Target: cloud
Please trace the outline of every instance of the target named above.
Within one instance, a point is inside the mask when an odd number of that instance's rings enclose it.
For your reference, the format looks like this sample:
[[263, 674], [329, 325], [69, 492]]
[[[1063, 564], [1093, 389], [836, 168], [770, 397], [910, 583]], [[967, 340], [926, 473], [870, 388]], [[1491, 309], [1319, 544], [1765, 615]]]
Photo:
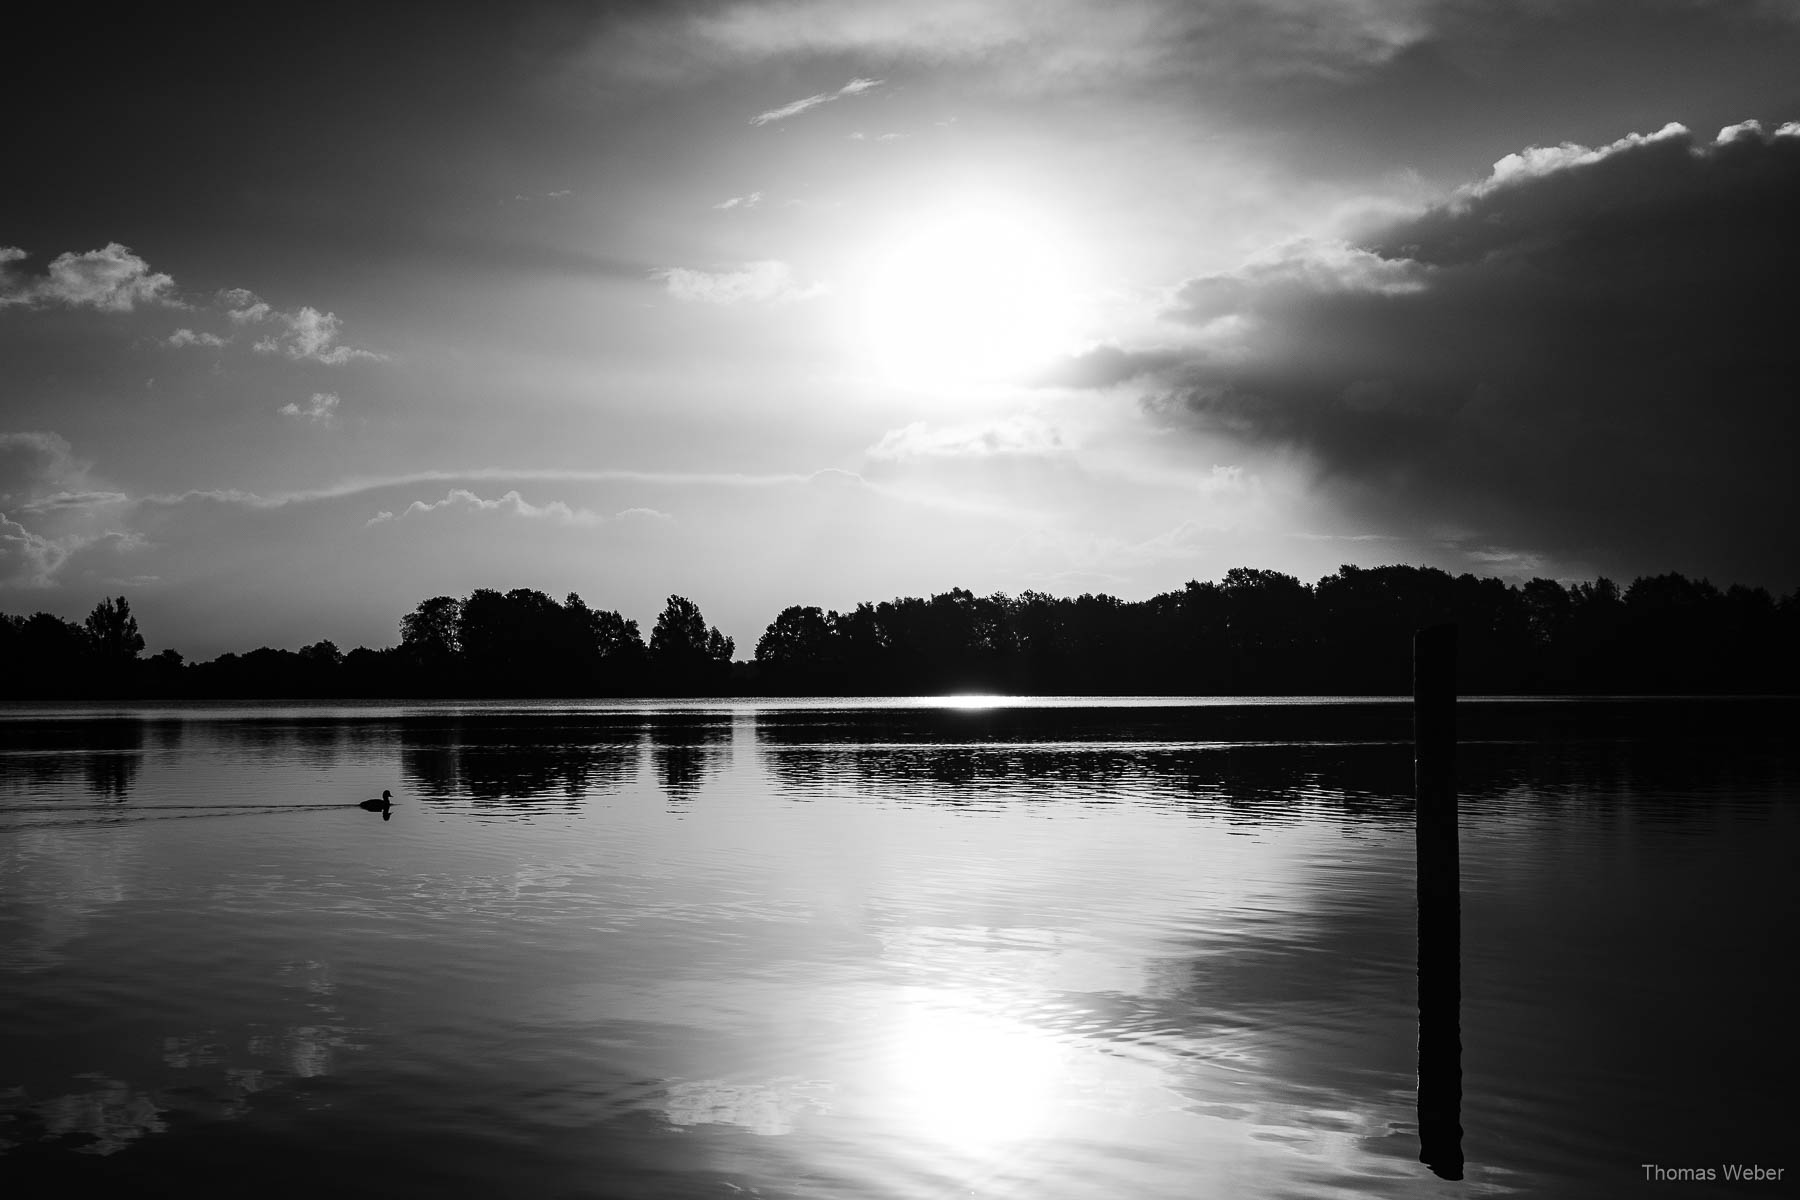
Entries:
[[[1345, 77], [1388, 62], [1439, 34], [1460, 14], [1456, 5], [1438, 0], [1374, 0], [1336, 5], [1298, 0], [1117, 0], [1102, 6], [1083, 0], [918, 0], [901, 6], [888, 0], [753, 0], [679, 19], [683, 24], [675, 43], [706, 61], [757, 61], [778, 57], [854, 56], [880, 60], [906, 59], [979, 68], [989, 81], [1017, 87], [1097, 81], [1161, 81], [1180, 76]], [[836, 96], [825, 92], [773, 111], [786, 117]]]
[[60, 491], [39, 497], [21, 505], [20, 510], [28, 513], [85, 512], [100, 508], [123, 504], [130, 500], [123, 492], [90, 490], [80, 492]]
[[[1530, 147], [1520, 152], [1506, 155], [1496, 162], [1489, 177], [1463, 190], [1465, 200], [1488, 195], [1502, 188], [1573, 168], [1587, 166], [1632, 149], [1664, 143], [1685, 147], [1690, 139], [1689, 131], [1678, 123], [1670, 122], [1651, 135], [1631, 133], [1605, 146], [1594, 148], [1568, 142], [1552, 147]], [[1742, 131], [1741, 127], [1733, 127], [1721, 133], [1721, 143]], [[1747, 122], [1749, 129], [1760, 129], [1756, 122]]]
[[1114, 343], [1103, 343], [1079, 354], [1071, 356], [1051, 368], [1035, 381], [1042, 386], [1060, 386], [1089, 389], [1100, 389], [1167, 372], [1184, 364], [1190, 357], [1189, 352], [1171, 347], [1129, 349]]
[[280, 407], [277, 411], [283, 415], [321, 425], [329, 425], [333, 423], [341, 401], [337, 394], [325, 392], [314, 392], [306, 406], [291, 402]]
[[216, 348], [224, 346], [228, 339], [207, 332], [197, 332], [188, 328], [179, 328], [166, 339], [166, 344], [173, 347], [202, 346], [200, 347]]
[[70, 548], [36, 534], [0, 511], [0, 586], [41, 588], [49, 585], [53, 577], [69, 556]]
[[743, 196], [735, 196], [713, 205], [714, 210], [730, 210], [736, 208], [748, 208], [753, 207], [763, 199], [763, 192], [755, 191]]
[[543, 505], [535, 505], [525, 500], [517, 490], [511, 490], [492, 500], [484, 499], [471, 490], [459, 488], [448, 491], [442, 500], [430, 503], [415, 501], [397, 515], [387, 511], [382, 511], [365, 523], [371, 526], [389, 521], [448, 509], [475, 512], [503, 512], [517, 517], [549, 521], [557, 524], [587, 526], [600, 524], [604, 519], [601, 515], [585, 508], [574, 508], [562, 501], [553, 501]]
[[712, 272], [680, 267], [662, 268], [651, 272], [651, 277], [664, 282], [670, 294], [679, 300], [725, 305], [738, 303], [805, 300], [823, 293], [823, 285], [800, 286], [789, 264], [774, 260], [748, 262], [735, 271]]
[[[11, 269], [29, 255], [21, 248], [0, 246], [0, 307], [59, 305], [109, 312], [128, 312], [140, 305], [191, 308], [176, 296], [172, 276], [151, 270], [147, 262], [122, 244], [114, 242], [97, 251], [63, 253], [52, 260], [44, 276], [30, 277]], [[339, 318], [306, 305], [290, 311], [276, 310], [248, 289], [234, 288], [216, 292], [216, 301], [234, 325], [273, 323], [281, 329], [258, 339], [251, 347], [257, 352], [328, 365], [340, 365], [359, 360], [383, 361], [386, 355], [341, 343]], [[230, 338], [182, 327], [165, 339], [167, 346], [222, 348]]]
[[139, 502], [166, 508], [197, 502], [265, 509], [328, 501], [428, 483], [481, 481], [522, 481], [582, 483], [639, 483], [653, 486], [747, 488], [759, 489], [805, 484], [822, 475], [854, 475], [829, 469], [808, 475], [793, 473], [666, 472], [615, 468], [589, 469], [479, 467], [456, 470], [424, 470], [389, 477], [353, 479], [332, 485], [265, 495], [236, 488], [192, 489], [177, 493], [150, 494], [139, 498]]
[[93, 485], [88, 464], [75, 458], [67, 440], [51, 431], [0, 432], [0, 586], [34, 588], [53, 587], [75, 557], [90, 548], [132, 549], [144, 545], [142, 538], [120, 526], [121, 508], [129, 502], [125, 494]]
[[109, 530], [91, 534], [71, 533], [51, 538], [34, 532], [0, 511], [0, 587], [43, 589], [57, 586], [61, 577], [69, 573], [72, 564], [88, 551], [129, 552], [145, 548], [148, 544], [141, 535], [121, 530]]
[[113, 242], [102, 248], [81, 253], [65, 252], [51, 261], [44, 277], [23, 277], [10, 270], [10, 265], [27, 257], [26, 251], [11, 247], [0, 248], [0, 307], [16, 304], [25, 305], [59, 304], [71, 307], [85, 307], [108, 312], [128, 312], [141, 303], [183, 307], [173, 294], [173, 280], [169, 275], [152, 271], [147, 262], [121, 243]]
[[883, 80], [859, 77], [852, 80], [833, 92], [819, 93], [764, 112], [750, 118], [750, 124], [760, 126], [784, 120], [819, 106], [847, 96], [859, 95], [881, 85]]
[[18, 506], [50, 491], [70, 489], [84, 482], [87, 466], [75, 460], [69, 441], [52, 431], [21, 431], [17, 432], [0, 432], [0, 504]]
[[873, 459], [898, 460], [921, 458], [982, 458], [1003, 455], [1049, 455], [1067, 452], [1068, 447], [1058, 429], [1031, 418], [1017, 417], [965, 426], [932, 428], [919, 421], [888, 432], [865, 452]]
[[1133, 380], [1153, 417], [1193, 436], [1298, 452], [1314, 462], [1320, 487], [1367, 525], [1470, 544], [1619, 565], [1614, 570], [1681, 570], [1788, 586], [1800, 581], [1800, 549], [1787, 525], [1800, 500], [1791, 454], [1800, 425], [1791, 396], [1800, 356], [1792, 325], [1792, 281], [1800, 275], [1800, 126], [1739, 124], [1706, 141], [1675, 125], [1594, 148], [1565, 145], [1510, 154], [1444, 203], [1369, 231], [1354, 244], [1288, 243], [1230, 272], [1186, 281], [1173, 294], [1167, 345], [1101, 348], [1071, 363], [1063, 378], [1101, 387]]
[[219, 293], [219, 301], [226, 309], [226, 316], [236, 324], [258, 323], [268, 318], [272, 310], [270, 305], [245, 288], [226, 289]]
[[322, 312], [309, 306], [303, 306], [290, 312], [275, 312], [272, 319], [286, 325], [285, 332], [264, 337], [254, 343], [253, 349], [259, 353], [280, 354], [297, 361], [310, 361], [328, 365], [340, 365], [359, 360], [383, 361], [386, 356], [369, 350], [339, 344], [340, 321], [333, 313]]
[[1347, 243], [1300, 237], [1262, 251], [1234, 271], [1188, 280], [1176, 293], [1173, 306], [1179, 317], [1198, 324], [1221, 318], [1241, 319], [1268, 311], [1281, 311], [1301, 298], [1325, 296], [1396, 296], [1423, 292], [1426, 287], [1426, 267], [1405, 257], [1388, 257]]

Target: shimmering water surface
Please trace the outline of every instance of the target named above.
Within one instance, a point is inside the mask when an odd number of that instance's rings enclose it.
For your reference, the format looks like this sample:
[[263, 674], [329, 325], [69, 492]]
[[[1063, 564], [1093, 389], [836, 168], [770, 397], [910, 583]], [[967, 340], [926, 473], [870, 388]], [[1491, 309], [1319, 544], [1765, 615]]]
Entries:
[[[989, 706], [929, 702], [0, 710], [0, 1175], [47, 1189], [94, 1180], [191, 1195], [726, 1197], [1183, 1197], [1641, 1194], [1644, 1167], [1759, 1162], [1800, 1180], [1792, 1123], [1796, 822], [1793, 702], [1470, 702], [1461, 704], [1463, 1182], [1441, 1181], [1419, 1163], [1410, 708], [1405, 702], [1125, 701]], [[1678, 1185], [1682, 1196], [1775, 1192], [1722, 1182]], [[353, 805], [387, 788], [397, 796], [389, 821]]]

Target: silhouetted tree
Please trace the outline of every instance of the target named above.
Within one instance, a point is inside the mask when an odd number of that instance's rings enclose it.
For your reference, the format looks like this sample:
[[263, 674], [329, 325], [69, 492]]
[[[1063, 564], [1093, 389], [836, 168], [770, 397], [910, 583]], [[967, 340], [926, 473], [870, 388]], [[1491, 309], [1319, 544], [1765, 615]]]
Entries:
[[698, 606], [684, 597], [671, 594], [653, 629], [649, 644], [649, 658], [660, 686], [679, 692], [709, 690], [723, 681], [729, 670], [735, 643], [716, 629], [709, 629]]
[[172, 648], [166, 648], [145, 662], [143, 674], [143, 691], [154, 696], [180, 696], [186, 693], [186, 682], [184, 678], [184, 659], [180, 653]]
[[755, 651], [755, 659], [768, 673], [769, 678], [789, 687], [821, 680], [829, 670], [834, 654], [833, 622], [817, 607], [791, 606], [780, 613], [759, 639]]
[[297, 653], [302, 661], [324, 671], [334, 671], [342, 665], [343, 655], [336, 645], [327, 639], [304, 647]]
[[297, 654], [296, 682], [298, 694], [310, 696], [325, 696], [341, 694], [343, 690], [341, 679], [343, 655], [336, 645], [327, 639], [302, 648]]
[[560, 604], [539, 591], [478, 589], [465, 599], [432, 597], [401, 620], [401, 645], [342, 653], [327, 640], [293, 651], [265, 647], [188, 666], [173, 649], [143, 661], [141, 636], [123, 598], [106, 598], [81, 626], [46, 613], [0, 618], [0, 695], [45, 698], [129, 694], [190, 696], [718, 694], [732, 688], [844, 694], [998, 689], [1044, 693], [1403, 693], [1409, 688], [1410, 636], [1421, 625], [1454, 620], [1462, 630], [1459, 687], [1464, 692], [1790, 691], [1800, 660], [1800, 591], [1777, 600], [1763, 589], [1713, 584], [1672, 573], [1637, 578], [1625, 592], [1605, 577], [1571, 586], [1536, 578], [1519, 588], [1491, 578], [1402, 565], [1362, 568], [1346, 565], [1310, 587], [1278, 572], [1235, 567], [1219, 582], [1189, 581], [1184, 588], [1130, 603], [1108, 595], [976, 595], [966, 589], [859, 604], [847, 613], [796, 605], [780, 612], [758, 641], [755, 664], [732, 665], [733, 644], [688, 599], [671, 595], [646, 647], [635, 621], [590, 607], [574, 592]]
[[447, 690], [452, 682], [461, 651], [462, 602], [450, 596], [438, 596], [423, 601], [401, 620], [401, 648], [415, 676], [415, 686], [422, 686], [429, 694]]
[[9, 657], [9, 683], [14, 695], [50, 697], [69, 697], [94, 694], [95, 643], [85, 628], [47, 613], [39, 612], [27, 618], [14, 618], [13, 635], [14, 650]]
[[87, 633], [93, 640], [97, 656], [101, 662], [110, 667], [124, 666], [134, 661], [144, 648], [145, 643], [126, 598], [121, 595], [115, 599], [103, 599], [87, 616], [84, 623]]

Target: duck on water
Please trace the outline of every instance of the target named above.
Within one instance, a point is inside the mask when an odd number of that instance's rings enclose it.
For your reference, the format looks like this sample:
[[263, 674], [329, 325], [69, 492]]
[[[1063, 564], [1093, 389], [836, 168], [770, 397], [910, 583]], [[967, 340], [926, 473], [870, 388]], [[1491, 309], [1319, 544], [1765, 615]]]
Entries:
[[391, 819], [391, 813], [392, 803], [390, 790], [384, 790], [380, 798], [361, 801], [359, 807], [365, 810], [373, 812], [378, 811], [382, 813], [384, 821]]

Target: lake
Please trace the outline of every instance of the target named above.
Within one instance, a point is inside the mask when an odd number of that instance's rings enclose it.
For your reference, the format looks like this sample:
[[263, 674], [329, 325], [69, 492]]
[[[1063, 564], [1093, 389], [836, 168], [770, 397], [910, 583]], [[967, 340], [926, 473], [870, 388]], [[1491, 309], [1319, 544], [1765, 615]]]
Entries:
[[[1670, 1183], [1679, 1196], [1787, 1194], [1800, 1174], [1792, 1126], [1800, 765], [1794, 700], [1462, 701], [1460, 725], [1462, 1182], [1443, 1181], [1420, 1162], [1411, 704], [1388, 700], [977, 700], [602, 704], [0, 708], [0, 1181], [211, 1195], [622, 1197], [1268, 1197], [1642, 1194], [1647, 1168], [1782, 1168], [1781, 1183]], [[354, 805], [387, 789], [396, 803], [385, 817]]]

